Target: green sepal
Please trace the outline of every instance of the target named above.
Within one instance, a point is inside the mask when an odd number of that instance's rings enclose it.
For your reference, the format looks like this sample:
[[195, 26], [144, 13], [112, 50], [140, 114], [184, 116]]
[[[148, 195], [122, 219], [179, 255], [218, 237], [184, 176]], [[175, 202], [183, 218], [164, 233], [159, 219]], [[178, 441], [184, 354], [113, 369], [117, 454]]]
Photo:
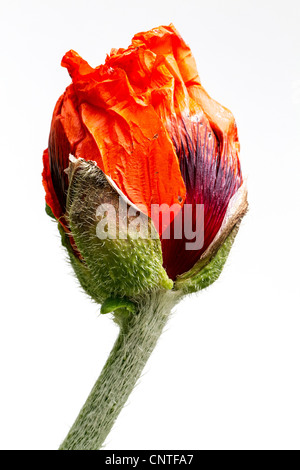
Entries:
[[218, 279], [222, 271], [225, 264], [239, 228], [237, 224], [215, 254], [206, 258], [199, 260], [191, 270], [177, 277], [176, 281], [174, 285], [175, 290], [180, 290], [184, 294], [194, 293], [206, 288]]
[[[151, 238], [134, 237], [128, 233], [126, 237], [119, 236], [126, 225], [126, 219], [119, 218], [118, 207], [120, 197], [116, 190], [109, 184], [103, 172], [92, 162], [78, 160], [70, 165], [69, 178], [69, 187], [67, 197], [67, 211], [66, 216], [72, 236], [84, 262], [84, 266], [89, 270], [89, 281], [84, 283], [79, 279], [81, 284], [89, 295], [100, 304], [108, 298], [127, 298], [135, 300], [157, 288], [172, 289], [174, 283], [168, 276], [162, 265], [163, 261], [159, 236]], [[102, 239], [97, 235], [97, 226], [99, 222], [97, 218], [97, 208], [104, 203], [108, 203], [116, 208], [118, 227], [118, 238], [110, 237]], [[156, 232], [151, 220], [148, 216], [141, 214], [144, 226], [148, 228], [150, 233]], [[80, 277], [74, 268], [78, 278]]]
[[[57, 226], [61, 237], [61, 242], [63, 247], [67, 250], [69, 257], [69, 261], [81, 286], [97, 303], [101, 303], [103, 300], [103, 298], [97, 289], [94, 288], [94, 283], [92, 279], [91, 273], [83, 260], [79, 259], [77, 255], [75, 254], [68, 235], [63, 228], [61, 224], [57, 221]], [[46, 214], [53, 219], [58, 220], [56, 219], [50, 207], [46, 203], [45, 208]]]
[[125, 298], [108, 298], [102, 303], [100, 314], [105, 314], [113, 312], [121, 308], [123, 308], [127, 309], [130, 313], [135, 314], [137, 310], [137, 308], [135, 304], [129, 300]]
[[96, 288], [90, 271], [83, 260], [79, 259], [75, 254], [70, 241], [69, 237], [64, 230], [60, 223], [58, 223], [58, 229], [60, 233], [62, 246], [67, 249], [69, 257], [70, 263], [81, 286], [86, 293], [91, 296], [94, 301], [98, 303], [102, 303], [104, 299], [101, 292]]
[[52, 210], [48, 204], [46, 204], [45, 207], [45, 211], [48, 216], [56, 220], [56, 219], [52, 211]]

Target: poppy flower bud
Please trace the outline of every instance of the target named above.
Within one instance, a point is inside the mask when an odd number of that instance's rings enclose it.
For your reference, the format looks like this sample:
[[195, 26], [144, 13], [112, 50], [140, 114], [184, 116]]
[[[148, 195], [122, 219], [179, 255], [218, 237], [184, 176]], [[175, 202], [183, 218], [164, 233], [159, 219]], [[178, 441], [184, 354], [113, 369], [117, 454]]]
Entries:
[[[113, 49], [103, 65], [93, 68], [75, 52], [71, 50], [63, 56], [62, 65], [68, 69], [72, 82], [57, 102], [52, 119], [48, 148], [44, 153], [43, 181], [46, 192], [46, 202], [59, 224], [64, 245], [68, 247], [72, 264], [81, 283], [90, 295], [100, 303], [115, 296], [132, 298], [157, 287], [172, 288], [186, 294], [206, 287], [218, 277], [224, 264], [241, 220], [247, 209], [247, 195], [241, 172], [239, 157], [239, 143], [236, 124], [231, 112], [212, 99], [202, 87], [191, 50], [171, 24], [135, 35], [128, 49]], [[151, 232], [156, 235], [147, 239], [131, 234], [126, 239], [124, 231], [136, 216], [140, 218], [139, 230]], [[140, 210], [140, 214], [126, 216], [122, 219], [118, 205], [120, 198], [127, 208]], [[106, 204], [112, 207], [102, 212], [97, 208]], [[67, 175], [70, 153], [74, 157]]]

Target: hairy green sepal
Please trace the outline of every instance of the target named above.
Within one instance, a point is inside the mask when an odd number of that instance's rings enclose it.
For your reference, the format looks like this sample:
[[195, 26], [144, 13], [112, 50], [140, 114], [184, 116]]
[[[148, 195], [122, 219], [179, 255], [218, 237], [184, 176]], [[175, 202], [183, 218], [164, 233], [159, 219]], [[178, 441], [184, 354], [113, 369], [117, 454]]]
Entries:
[[[162, 257], [161, 244], [158, 234], [154, 237], [142, 238], [131, 233], [126, 234], [126, 238], [121, 237], [129, 221], [119, 218], [118, 207], [120, 196], [118, 192], [110, 185], [102, 171], [92, 162], [80, 160], [70, 166], [66, 218], [72, 237], [81, 256], [76, 256], [68, 236], [61, 227], [62, 243], [68, 250], [72, 266], [82, 287], [96, 302], [102, 304], [108, 299], [127, 299], [131, 302], [138, 300], [140, 296], [157, 288], [172, 289], [173, 281], [169, 279], [162, 265]], [[97, 215], [98, 207], [104, 204], [109, 204], [115, 207], [117, 218], [117, 238], [110, 238], [110, 234], [104, 239], [100, 239], [97, 226], [101, 221]], [[143, 225], [152, 233], [156, 232], [150, 218], [144, 214], [140, 214]], [[108, 223], [110, 215], [107, 216]]]
[[184, 294], [188, 294], [196, 292], [206, 288], [217, 280], [221, 273], [225, 264], [229, 254], [239, 227], [236, 225], [216, 252], [199, 260], [189, 271], [177, 277], [174, 287], [176, 290], [180, 290]]

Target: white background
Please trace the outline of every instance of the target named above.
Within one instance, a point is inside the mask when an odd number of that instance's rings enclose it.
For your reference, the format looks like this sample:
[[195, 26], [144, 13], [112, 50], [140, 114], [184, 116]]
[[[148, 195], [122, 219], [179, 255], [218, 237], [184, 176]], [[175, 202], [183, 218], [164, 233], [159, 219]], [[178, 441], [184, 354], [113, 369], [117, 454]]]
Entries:
[[1, 144], [1, 221], [0, 432], [0, 449], [57, 449], [77, 415], [101, 369], [117, 335], [117, 328], [108, 316], [99, 317], [99, 308], [80, 291], [61, 247], [56, 226], [44, 212], [44, 193], [41, 182], [42, 152], [47, 144], [51, 116], [56, 101], [70, 81], [67, 71], [59, 66], [63, 53], [73, 48], [94, 66], [101, 64], [112, 47], [127, 47], [135, 33], [172, 22], [192, 49], [203, 85], [211, 95], [234, 113], [239, 128], [242, 170], [248, 181], [250, 210], [243, 223], [225, 269], [220, 279], [205, 292], [187, 298], [179, 305], [146, 368], [142, 378], [119, 417], [106, 443], [108, 449], [300, 449], [300, 407], [299, 208], [300, 157], [299, 153], [300, 105], [299, 32], [300, 17], [298, 0], [157, 1], [75, 0], [1, 1], [0, 27], [1, 49]]

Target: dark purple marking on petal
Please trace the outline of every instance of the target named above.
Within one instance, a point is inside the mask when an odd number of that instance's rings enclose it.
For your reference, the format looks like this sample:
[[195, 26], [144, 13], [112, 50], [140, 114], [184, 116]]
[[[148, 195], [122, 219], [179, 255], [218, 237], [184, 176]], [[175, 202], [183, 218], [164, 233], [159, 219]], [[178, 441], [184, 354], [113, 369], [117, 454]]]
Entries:
[[[164, 266], [170, 278], [174, 280], [176, 276], [189, 270], [213, 241], [222, 223], [230, 200], [242, 183], [242, 178], [238, 159], [227, 142], [223, 142], [222, 149], [218, 140], [205, 118], [197, 121], [182, 118], [179, 123], [180, 137], [174, 140], [174, 144], [179, 161], [181, 171], [187, 192], [185, 204], [190, 204], [194, 207], [198, 204], [204, 204], [204, 246], [199, 250], [186, 250], [186, 241], [191, 242], [184, 237], [180, 241], [173, 238], [169, 240], [162, 239], [162, 246]], [[184, 205], [177, 217], [181, 217], [184, 222]], [[195, 209], [193, 215], [192, 226], [196, 228]], [[171, 234], [172, 236], [176, 219], [171, 225]]]

